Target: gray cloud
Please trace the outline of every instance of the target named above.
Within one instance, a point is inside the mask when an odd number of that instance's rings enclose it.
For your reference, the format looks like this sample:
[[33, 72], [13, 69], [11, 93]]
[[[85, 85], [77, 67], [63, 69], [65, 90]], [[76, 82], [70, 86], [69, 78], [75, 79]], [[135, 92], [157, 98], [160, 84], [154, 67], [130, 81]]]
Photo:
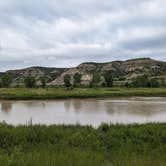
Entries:
[[6, 0], [0, 2], [0, 37], [1, 35], [0, 44], [0, 71], [9, 69], [25, 67], [36, 65], [66, 67], [78, 65], [80, 63], [86, 61], [104, 61], [121, 60], [140, 57], [149, 57], [162, 60], [166, 60], [166, 6], [166, 0], [142, 0], [138, 1], [128, 0], [101, 0], [86, 0], [82, 1], [74, 0], [30, 0], [26, 1], [16, 0]]

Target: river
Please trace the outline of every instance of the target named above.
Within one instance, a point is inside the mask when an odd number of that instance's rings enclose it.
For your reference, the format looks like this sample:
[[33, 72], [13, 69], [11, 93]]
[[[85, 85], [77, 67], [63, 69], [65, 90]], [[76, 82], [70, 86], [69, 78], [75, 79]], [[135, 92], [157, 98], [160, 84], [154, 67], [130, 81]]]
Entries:
[[91, 125], [97, 127], [103, 123], [120, 123], [124, 124], [133, 123], [161, 122], [166, 122], [166, 98], [156, 97], [133, 97], [131, 98], [122, 98], [100, 99], [75, 99], [53, 100], [30, 100], [26, 101], [18, 100], [20, 101], [6, 100], [0, 100], [0, 122], [4, 121], [9, 124], [15, 125], [32, 123], [33, 124], [44, 124], [48, 125], [53, 124], [72, 124]]

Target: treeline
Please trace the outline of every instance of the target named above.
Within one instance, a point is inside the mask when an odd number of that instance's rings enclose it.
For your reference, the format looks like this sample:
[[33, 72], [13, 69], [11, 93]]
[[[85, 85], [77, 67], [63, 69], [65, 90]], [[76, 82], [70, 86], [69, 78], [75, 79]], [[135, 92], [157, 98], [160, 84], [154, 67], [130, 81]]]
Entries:
[[[108, 72], [104, 72], [102, 75], [97, 73], [94, 73], [92, 79], [89, 83], [90, 84], [85, 86], [89, 86], [90, 88], [93, 87], [113, 87], [113, 77], [111, 73], [107, 71]], [[76, 87], [80, 87], [84, 85], [81, 84], [81, 80], [82, 76], [80, 73], [75, 73], [73, 77], [73, 81], [72, 82], [72, 77], [68, 74], [67, 73], [64, 77], [64, 86], [67, 88]]]
[[152, 88], [164, 86], [165, 82], [164, 84], [164, 80], [162, 81], [157, 80], [157, 78], [150, 78], [146, 75], [140, 75], [142, 76], [138, 76], [134, 78], [130, 81], [125, 83], [125, 86], [128, 87], [134, 87], [136, 88], [143, 87], [147, 88], [146, 87]]
[[[36, 79], [34, 76], [28, 76], [23, 78], [23, 83], [25, 86], [25, 87], [29, 88], [33, 88], [37, 86], [37, 81], [39, 81], [40, 81], [40, 86], [44, 88], [46, 87], [46, 84], [48, 80], [47, 77], [41, 77], [37, 80]], [[0, 88], [7, 88], [11, 87], [13, 80], [12, 76], [10, 74], [6, 74], [2, 76], [0, 80]]]
[[[107, 87], [112, 87], [113, 85], [113, 77], [111, 73], [110, 72], [106, 72], [101, 76], [100, 74], [94, 73], [93, 76], [92, 80], [88, 83], [90, 84], [85, 86], [94, 87], [100, 86]], [[23, 83], [25, 87], [29, 88], [33, 88], [39, 86], [45, 88], [47, 84], [48, 80], [48, 78], [44, 76], [41, 77], [37, 79], [35, 77], [31, 76], [28, 76], [23, 78]], [[76, 87], [80, 87], [84, 85], [81, 84], [81, 80], [82, 76], [80, 73], [75, 73], [73, 77], [67, 74], [64, 77], [64, 86], [69, 89], [72, 88]], [[0, 80], [0, 87], [7, 88], [11, 86], [13, 80], [11, 75], [10, 74], [6, 74], [2, 76]], [[40, 85], [36, 83], [39, 82], [40, 82]]]
[[[82, 77], [83, 75], [79, 73], [76, 73], [72, 76], [68, 74], [65, 75], [63, 79], [64, 85], [67, 89], [71, 89], [77, 87], [90, 87], [88, 88], [97, 87], [110, 87], [117, 86], [116, 83], [116, 78], [111, 72], [107, 71], [101, 74], [101, 73], [94, 72], [92, 77], [86, 85], [82, 84]], [[165, 86], [165, 80], [163, 79], [157, 80], [157, 78], [151, 78], [147, 75], [139, 75], [141, 76], [134, 77], [134, 78], [129, 80], [125, 80], [125, 77], [122, 81], [125, 83], [123, 85], [119, 85], [122, 87], [135, 88], [143, 87], [148, 88], [153, 88], [158, 87]], [[22, 86], [29, 88], [40, 87], [44, 88], [46, 87], [49, 80], [46, 76], [43, 76], [39, 78], [35, 78], [34, 76], [27, 76], [22, 79]], [[12, 86], [13, 80], [12, 76], [9, 74], [4, 74], [0, 79], [0, 88], [8, 88]], [[14, 85], [19, 87], [21, 85]]]
[[[165, 80], [163, 79], [158, 80], [157, 78], [151, 78], [147, 75], [143, 75], [135, 77], [134, 78], [127, 81], [123, 80], [126, 83], [120, 86], [122, 87], [135, 88], [142, 88], [140, 87], [147, 88], [155, 88], [163, 86], [165, 86]], [[92, 80], [89, 84], [89, 87], [112, 87], [117, 85], [113, 83], [117, 82], [115, 81], [115, 77], [108, 71], [102, 74], [98, 73], [94, 73], [93, 76]], [[81, 85], [81, 74], [77, 73], [76, 73], [73, 78], [73, 85], [71, 82], [72, 79], [70, 75], [65, 75], [64, 79], [64, 83], [65, 87], [69, 88], [70, 87], [80, 87]]]

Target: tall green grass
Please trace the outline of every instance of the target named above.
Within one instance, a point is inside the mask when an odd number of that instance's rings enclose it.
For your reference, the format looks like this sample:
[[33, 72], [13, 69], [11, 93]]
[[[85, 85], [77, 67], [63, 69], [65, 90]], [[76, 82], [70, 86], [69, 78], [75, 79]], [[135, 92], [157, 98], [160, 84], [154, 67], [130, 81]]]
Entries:
[[9, 125], [3, 124], [0, 125], [0, 165], [5, 166], [76, 166], [112, 166], [165, 166], [166, 162], [166, 123], [161, 124], [127, 125], [109, 125], [103, 124], [97, 130], [89, 126], [62, 126], [64, 125], [42, 126], [38, 125], [32, 126], [22, 126], [14, 127]]
[[63, 88], [44, 88], [46, 89], [38, 88], [31, 89], [23, 88], [11, 88], [7, 89], [3, 88], [0, 88], [0, 99], [47, 99], [66, 98], [82, 98], [109, 97], [117, 97], [122, 96], [120, 97], [140, 96], [166, 96], [166, 88], [75, 88], [72, 90], [67, 90]]

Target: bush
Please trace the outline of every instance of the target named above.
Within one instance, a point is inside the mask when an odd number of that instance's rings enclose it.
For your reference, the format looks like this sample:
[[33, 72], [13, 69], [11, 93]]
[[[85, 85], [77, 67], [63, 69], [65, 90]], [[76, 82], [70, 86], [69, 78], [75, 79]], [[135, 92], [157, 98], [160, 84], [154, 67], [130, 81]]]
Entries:
[[80, 73], [76, 73], [73, 77], [74, 81], [74, 86], [76, 86], [80, 85], [81, 81], [81, 74]]
[[34, 77], [30, 76], [29, 76], [25, 78], [24, 81], [26, 87], [28, 88], [32, 88], [36, 86], [36, 81]]
[[2, 76], [1, 81], [1, 86], [4, 87], [8, 88], [12, 82], [12, 77], [8, 74], [4, 74], [6, 75]]
[[103, 124], [97, 129], [88, 126], [70, 125], [57, 125], [47, 126], [43, 125], [19, 126], [16, 127], [0, 123], [0, 165], [5, 166], [21, 166], [44, 166], [53, 165], [64, 166], [68, 165], [71, 166], [75, 165], [82, 166], [86, 165], [91, 166], [122, 165], [126, 166], [131, 165], [139, 165], [143, 166], [147, 165], [151, 166], [164, 166], [166, 159], [165, 153], [166, 141], [166, 123], [160, 124], [146, 124], [140, 125], [136, 124], [130, 125], [113, 125]]
[[112, 87], [113, 85], [113, 77], [110, 71], [106, 71], [103, 76], [104, 76], [105, 82], [105, 86], [108, 87]]
[[41, 84], [41, 85], [44, 89], [46, 87], [47, 79], [47, 78], [43, 76], [43, 77], [40, 78]]
[[70, 74], [69, 76], [68, 74], [64, 76], [64, 81], [65, 87], [69, 88], [70, 86], [71, 88], [71, 82], [70, 84], [71, 80]]
[[100, 75], [101, 74], [95, 73], [94, 72], [93, 77], [91, 84], [92, 82], [92, 87], [100, 86], [99, 85], [101, 80]]
[[132, 83], [133, 87], [158, 87], [161, 85], [159, 83], [156, 79], [156, 78], [149, 79], [147, 75], [141, 75], [143, 76], [139, 76], [133, 79]]
[[158, 81], [157, 82], [156, 78], [152, 78], [149, 82], [150, 83], [150, 87], [159, 87], [160, 85]]

